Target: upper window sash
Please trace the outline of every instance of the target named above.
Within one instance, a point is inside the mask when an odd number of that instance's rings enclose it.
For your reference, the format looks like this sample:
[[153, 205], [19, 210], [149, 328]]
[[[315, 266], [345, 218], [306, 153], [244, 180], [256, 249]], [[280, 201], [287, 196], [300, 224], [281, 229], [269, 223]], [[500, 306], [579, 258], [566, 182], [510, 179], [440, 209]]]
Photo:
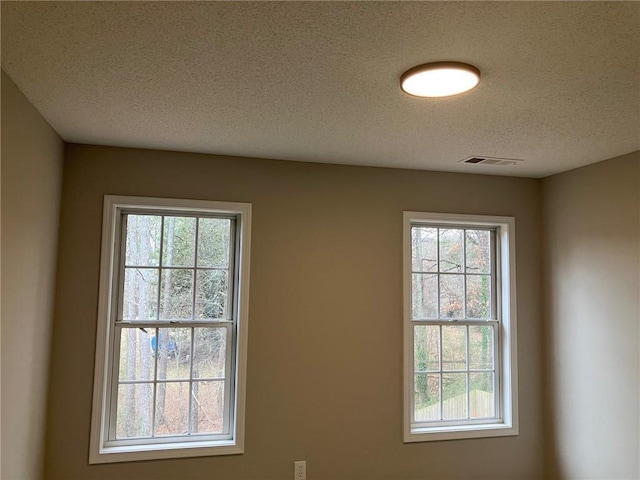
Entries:
[[[499, 275], [496, 274], [498, 270], [496, 263], [499, 259], [495, 252], [499, 249], [499, 237], [496, 233], [497, 229], [493, 227], [476, 227], [472, 225], [449, 225], [415, 221], [410, 224], [412, 268], [411, 269], [412, 278], [428, 277], [434, 278], [437, 284], [436, 305], [435, 315], [419, 316], [414, 316], [412, 311], [412, 321], [418, 322], [425, 321], [483, 321], [498, 320], [499, 313], [497, 297]], [[461, 278], [463, 282], [463, 303], [462, 314], [454, 317], [443, 317], [441, 306], [441, 285], [440, 278], [446, 277], [453, 278]], [[469, 315], [467, 297], [470, 278], [490, 278], [489, 295], [488, 315]], [[460, 241], [462, 245], [461, 259], [463, 263], [458, 271], [454, 268], [447, 270], [442, 268], [441, 247], [441, 240], [442, 230], [461, 232], [462, 237]], [[419, 245], [420, 241], [414, 243], [414, 236], [423, 229], [436, 230], [435, 243], [435, 258], [427, 268], [416, 268], [414, 256], [414, 246]], [[482, 232], [487, 231], [489, 259], [484, 269], [479, 266], [474, 267], [469, 265], [468, 238], [468, 232]]]
[[[205, 213], [182, 212], [158, 210], [154, 211], [128, 209], [122, 211], [118, 226], [121, 232], [118, 254], [120, 260], [116, 266], [114, 274], [118, 279], [117, 291], [119, 295], [115, 321], [131, 323], [169, 322], [176, 323], [218, 321], [232, 321], [234, 316], [234, 288], [236, 276], [235, 254], [237, 249], [236, 241], [239, 225], [237, 215], [219, 215], [213, 212]], [[191, 272], [192, 294], [190, 315], [180, 316], [163, 314], [162, 306], [166, 304], [165, 293], [161, 283], [173, 272], [178, 273]], [[125, 312], [127, 282], [135, 275], [142, 275], [151, 280], [149, 287], [155, 290], [155, 302], [151, 302], [153, 312], [142, 318], [133, 318]], [[200, 276], [205, 275], [221, 276], [218, 280], [226, 284], [227, 290], [224, 301], [224, 308], [220, 315], [209, 317], [199, 315], [200, 299], [195, 288]], [[211, 259], [203, 247], [203, 234], [206, 230], [208, 222], [227, 221], [217, 227], [228, 231], [228, 242], [219, 258]], [[151, 251], [141, 251], [135, 237], [143, 227], [153, 231], [149, 238], [155, 246]], [[190, 237], [180, 242], [176, 230], [186, 230]], [[174, 258], [182, 248], [188, 253]], [[193, 217], [193, 222], [183, 222]]]

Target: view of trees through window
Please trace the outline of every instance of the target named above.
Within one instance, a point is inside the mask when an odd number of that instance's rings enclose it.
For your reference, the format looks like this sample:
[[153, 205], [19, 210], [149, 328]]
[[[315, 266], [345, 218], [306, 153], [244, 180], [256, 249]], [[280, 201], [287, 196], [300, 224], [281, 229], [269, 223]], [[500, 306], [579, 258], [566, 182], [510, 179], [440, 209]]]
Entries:
[[233, 273], [232, 219], [226, 218], [183, 216], [126, 214], [123, 223], [126, 232], [120, 314], [116, 333], [119, 343], [118, 380], [116, 406], [115, 439], [124, 439], [144, 437], [224, 433], [228, 382], [228, 363], [231, 335], [230, 277]]
[[494, 327], [496, 318], [492, 303], [494, 270], [493, 263], [495, 243], [493, 232], [485, 229], [443, 228], [415, 224], [411, 229], [412, 278], [411, 295], [411, 319], [413, 328], [414, 386], [414, 406], [413, 417], [415, 422], [487, 418], [496, 417], [495, 390]]

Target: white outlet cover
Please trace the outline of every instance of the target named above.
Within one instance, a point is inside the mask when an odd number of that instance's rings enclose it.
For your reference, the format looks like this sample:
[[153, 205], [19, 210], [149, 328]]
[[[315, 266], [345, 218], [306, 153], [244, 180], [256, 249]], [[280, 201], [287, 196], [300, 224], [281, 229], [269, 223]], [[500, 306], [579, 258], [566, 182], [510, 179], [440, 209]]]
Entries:
[[306, 461], [295, 461], [294, 464], [294, 480], [306, 480]]

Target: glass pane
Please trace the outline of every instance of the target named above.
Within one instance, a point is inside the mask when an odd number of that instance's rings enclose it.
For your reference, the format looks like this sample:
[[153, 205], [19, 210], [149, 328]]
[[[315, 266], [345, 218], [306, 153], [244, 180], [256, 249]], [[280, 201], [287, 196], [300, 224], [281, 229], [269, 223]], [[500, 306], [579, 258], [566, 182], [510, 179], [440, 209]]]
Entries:
[[193, 378], [223, 378], [225, 375], [226, 351], [226, 344], [227, 328], [194, 328], [194, 353]]
[[486, 373], [470, 373], [470, 418], [487, 418], [495, 416], [495, 405], [494, 384], [493, 373], [488, 372]]
[[197, 319], [225, 319], [231, 317], [226, 310], [228, 291], [228, 272], [224, 270], [197, 270], [197, 277], [196, 314]]
[[415, 374], [414, 395], [414, 421], [425, 421], [440, 420], [440, 375], [436, 374]]
[[443, 406], [443, 420], [456, 419], [460, 419], [467, 418], [467, 373], [453, 373], [451, 374], [442, 374]]
[[205, 267], [218, 267], [227, 268], [229, 264], [230, 234], [231, 232], [231, 219], [200, 218], [199, 223], [198, 246], [198, 266]]
[[192, 217], [171, 217], [167, 216], [164, 220], [164, 234], [162, 264], [164, 266], [178, 266], [193, 267], [195, 256], [195, 232], [196, 218]]
[[141, 215], [127, 215], [126, 254], [126, 265], [141, 266], [157, 266], [159, 261], [160, 247], [161, 216]]
[[414, 371], [439, 371], [439, 339], [439, 332], [440, 326], [414, 326]]
[[466, 370], [466, 326], [442, 326], [442, 368], [444, 371], [459, 370]]
[[188, 412], [189, 390], [189, 382], [173, 382], [169, 383], [158, 383], [157, 388], [156, 403], [155, 436], [170, 435], [179, 435], [188, 433]]
[[193, 433], [222, 433], [224, 422], [224, 381], [193, 382], [191, 427]]
[[120, 348], [119, 380], [125, 381], [153, 380], [155, 362], [152, 354], [151, 345], [151, 340], [155, 334], [155, 329], [131, 328], [125, 328], [121, 329]]
[[148, 268], [125, 268], [125, 277], [123, 297], [123, 320], [153, 320], [157, 319], [158, 287], [158, 277], [159, 273], [158, 269]]
[[466, 283], [467, 318], [480, 318], [485, 319], [491, 317], [491, 277], [488, 275], [470, 275], [466, 277]]
[[162, 274], [160, 314], [160, 320], [185, 319], [192, 319], [193, 311], [193, 270], [187, 269], [163, 269]]
[[494, 331], [493, 327], [487, 326], [469, 326], [469, 357], [470, 369], [493, 369], [493, 335]]
[[463, 234], [464, 230], [458, 229], [440, 229], [440, 234], [439, 238], [440, 242], [440, 272], [456, 273], [463, 271], [463, 255], [464, 257]]
[[160, 380], [190, 379], [191, 339], [191, 328], [158, 328], [159, 348], [157, 348], [156, 336], [151, 339], [152, 350], [154, 354], [159, 350], [157, 362], [158, 373], [157, 378]]
[[490, 256], [491, 247], [490, 243], [491, 233], [485, 230], [466, 230], [466, 271], [469, 273], [490, 273], [491, 269], [491, 254]]
[[432, 272], [437, 271], [437, 228], [416, 227], [412, 227], [412, 270], [415, 272]]
[[464, 296], [464, 275], [440, 275], [440, 318], [455, 318], [462, 319], [464, 314], [463, 310]]
[[118, 386], [118, 396], [116, 426], [116, 438], [120, 439], [151, 436], [151, 427], [153, 384], [147, 383], [141, 384], [126, 384]]
[[437, 318], [437, 274], [412, 274], [412, 319]]

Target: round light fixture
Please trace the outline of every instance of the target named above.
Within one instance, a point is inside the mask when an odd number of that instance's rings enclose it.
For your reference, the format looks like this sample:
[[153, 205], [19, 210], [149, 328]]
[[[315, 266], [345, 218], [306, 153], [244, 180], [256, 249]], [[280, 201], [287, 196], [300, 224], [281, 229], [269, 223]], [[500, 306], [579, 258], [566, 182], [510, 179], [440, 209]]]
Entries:
[[475, 67], [468, 64], [456, 62], [435, 62], [417, 66], [409, 70], [402, 75], [400, 81], [402, 90], [411, 95], [421, 97], [443, 97], [455, 95], [471, 90], [479, 84], [480, 78], [480, 71]]

